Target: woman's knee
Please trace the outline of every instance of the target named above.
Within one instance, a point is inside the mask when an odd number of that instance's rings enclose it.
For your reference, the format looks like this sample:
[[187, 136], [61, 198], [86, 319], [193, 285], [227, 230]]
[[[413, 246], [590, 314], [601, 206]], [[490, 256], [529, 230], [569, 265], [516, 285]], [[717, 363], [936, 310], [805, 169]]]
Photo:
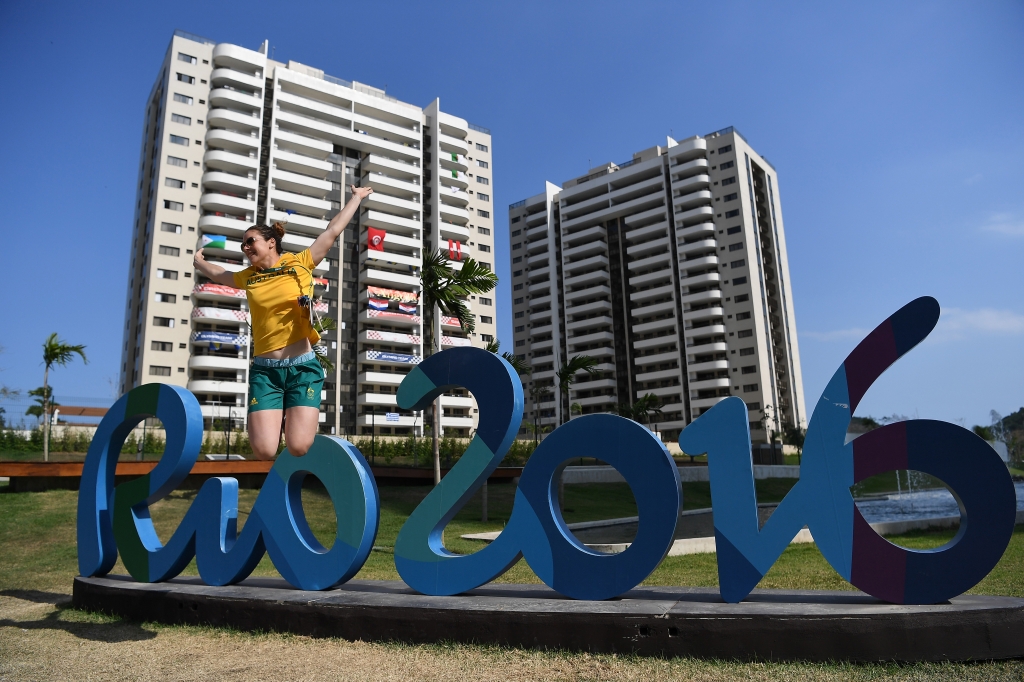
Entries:
[[286, 445], [289, 452], [295, 456], [302, 456], [306, 454], [312, 445], [314, 436], [305, 434], [300, 435], [292, 434], [286, 434]]

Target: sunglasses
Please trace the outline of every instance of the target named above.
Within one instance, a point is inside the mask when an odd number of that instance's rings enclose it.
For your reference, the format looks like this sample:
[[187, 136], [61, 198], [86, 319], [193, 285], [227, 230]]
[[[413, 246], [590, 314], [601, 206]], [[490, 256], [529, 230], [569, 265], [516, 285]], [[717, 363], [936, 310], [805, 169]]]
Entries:
[[256, 241], [256, 237], [251, 236], [243, 241], [241, 246], [243, 249], [248, 248], [252, 248]]

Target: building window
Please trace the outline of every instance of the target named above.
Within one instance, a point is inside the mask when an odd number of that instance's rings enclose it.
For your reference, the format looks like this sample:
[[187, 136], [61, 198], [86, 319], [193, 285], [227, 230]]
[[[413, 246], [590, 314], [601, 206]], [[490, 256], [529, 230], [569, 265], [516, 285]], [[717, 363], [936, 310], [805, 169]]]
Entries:
[[758, 390], [758, 384], [754, 383], [755, 384], [749, 384], [743, 385], [743, 392], [754, 392]]
[[524, 283], [514, 284], [514, 290], [517, 291], [522, 290], [524, 287]]
[[751, 318], [751, 313], [749, 312], [744, 312], [740, 313], [737, 313], [735, 318], [737, 321], [749, 319]]
[[521, 249], [522, 243], [516, 243], [512, 245], [512, 250], [517, 250]]
[[521, 347], [525, 345], [525, 340], [518, 340], [514, 343], [517, 347]]
[[520, 319], [524, 317], [525, 313], [523, 311], [519, 311], [514, 314], [515, 319]]
[[176, 75], [178, 81], [183, 82], [189, 84], [195, 84], [195, 78], [186, 74], [178, 73]]
[[169, 137], [171, 143], [180, 145], [185, 146], [189, 146], [189, 140], [184, 137], [171, 134]]
[[481, 192], [477, 192], [477, 198], [482, 201], [489, 202], [490, 198], [489, 195]]
[[755, 354], [755, 349], [752, 347], [740, 349], [739, 354], [741, 356], [749, 356]]
[[519, 325], [514, 328], [515, 333], [520, 333], [525, 331], [525, 325]]
[[173, 344], [169, 342], [153, 341], [151, 343], [151, 350], [156, 351], [167, 352], [171, 352], [173, 349]]
[[[519, 222], [521, 218], [520, 216], [515, 216], [517, 217], [513, 217], [510, 221], [510, 224], [514, 224]], [[517, 232], [513, 234], [513, 236], [518, 235], [518, 232]]]
[[745, 260], [741, 259], [741, 260], [734, 261], [730, 263], [730, 267], [734, 268], [741, 267], [745, 265]]
[[174, 318], [161, 317], [153, 316], [153, 326], [161, 327], [174, 328]]
[[738, 243], [734, 243], [729, 245], [728, 250], [731, 252], [737, 251], [743, 249], [743, 244], [744, 243], [740, 242]]
[[731, 193], [724, 196], [724, 201], [726, 202], [730, 202], [736, 200], [738, 197], [738, 193]]
[[743, 277], [738, 277], [732, 280], [732, 284], [735, 285], [740, 285], [745, 284], [747, 283], [747, 279], [744, 275]]
[[738, 216], [740, 212], [739, 209], [732, 209], [734, 210], [726, 211], [724, 215], [726, 219], [732, 218]]
[[480, 151], [487, 152], [489, 151], [488, 146], [480, 143], [476, 143], [475, 145], [476, 149]]
[[191, 118], [177, 114], [172, 113], [171, 118], [172, 122], [173, 122], [185, 125], [191, 125]]
[[156, 302], [171, 303], [176, 303], [176, 295], [172, 294], [162, 293], [155, 293], [155, 298]]
[[480, 265], [486, 270], [491, 272], [492, 267], [490, 263], [489, 262], [479, 261]]
[[522, 256], [517, 256], [515, 257], [514, 257], [512, 262], [515, 264], [520, 263], [522, 260]]
[[730, 235], [738, 233], [741, 231], [741, 226], [734, 226], [727, 229], [726, 233]]
[[741, 368], [741, 373], [744, 374], [751, 374], [756, 373], [756, 366], [745, 366]]
[[733, 176], [732, 177], [726, 178], [721, 181], [721, 185], [724, 186], [733, 184], [736, 182], [736, 178], [737, 177]]
[[484, 297], [480, 297], [479, 300], [480, 305], [490, 306], [493, 305], [492, 299], [490, 298]]
[[738, 303], [745, 302], [749, 300], [749, 295], [747, 294], [742, 294], [734, 297], [734, 302]]
[[160, 245], [158, 251], [160, 255], [165, 255], [172, 256], [176, 257], [180, 255], [180, 249], [176, 247], [164, 246], [166, 245]]
[[164, 200], [164, 208], [169, 210], [178, 211], [183, 211], [183, 203], [168, 200]]
[[720, 164], [719, 168], [723, 171], [734, 167], [734, 161], [729, 160], [731, 161], [724, 162]]
[[490, 235], [492, 233], [491, 232], [490, 228], [481, 227], [477, 227], [477, 232], [480, 234], [486, 235]]
[[477, 246], [480, 252], [487, 253], [487, 252], [491, 252], [491, 248], [489, 245], [483, 244], [478, 244]]
[[149, 374], [155, 376], [171, 376], [171, 367], [149, 365]]
[[746, 403], [747, 408], [752, 411], [756, 411], [760, 410], [761, 406], [759, 402], [749, 402], [751, 403]]
[[480, 316], [481, 323], [488, 324], [492, 324], [493, 322], [493, 317], [489, 316]]
[[170, 165], [180, 167], [187, 167], [187, 160], [177, 157], [171, 156], [167, 156], [167, 163]]
[[179, 103], [189, 105], [193, 105], [193, 98], [189, 96], [184, 95], [177, 93], [173, 93], [173, 101]]
[[481, 160], [477, 160], [477, 166], [483, 168], [489, 168], [489, 164], [487, 161]]
[[749, 330], [741, 330], [737, 332], [737, 338], [747, 338], [752, 337], [754, 331], [747, 329]]
[[165, 178], [165, 186], [181, 189], [185, 189], [185, 182], [181, 180], [171, 178], [167, 177], [169, 178]]
[[490, 212], [485, 210], [479, 209], [477, 209], [477, 215], [480, 217], [486, 218], [490, 218]]
[[177, 271], [162, 269], [157, 269], [157, 278], [172, 280], [178, 280], [178, 273]]
[[161, 222], [161, 231], [179, 234], [181, 233], [181, 225], [178, 225], [165, 222]]
[[524, 303], [524, 299], [523, 297], [519, 297], [514, 299], [514, 305], [519, 305]]
[[518, 277], [522, 275], [524, 271], [520, 270], [516, 270], [512, 273], [514, 277]]
[[733, 149], [732, 145], [728, 145], [721, 147], [717, 150], [719, 154], [721, 154], [729, 152]]
[[196, 57], [188, 55], [184, 53], [178, 52], [178, 60], [191, 64], [196, 64], [197, 62]]
[[494, 339], [493, 335], [487, 334], [481, 334], [481, 338], [483, 342], [489, 343], [493, 341], [494, 341]]
[[480, 184], [487, 185], [489, 185], [489, 180], [487, 177], [478, 175], [476, 177], [476, 182]]

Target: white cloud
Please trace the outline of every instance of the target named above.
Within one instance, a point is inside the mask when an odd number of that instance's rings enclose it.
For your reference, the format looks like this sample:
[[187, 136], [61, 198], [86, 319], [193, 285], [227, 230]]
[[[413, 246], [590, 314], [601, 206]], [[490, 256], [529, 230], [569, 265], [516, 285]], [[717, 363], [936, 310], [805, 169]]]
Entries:
[[956, 308], [943, 309], [935, 331], [934, 336], [939, 339], [958, 339], [977, 334], [988, 334], [1015, 335], [1024, 334], [1024, 315], [1012, 311], [989, 308], [983, 308], [975, 310], [967, 310]]
[[965, 179], [964, 183], [968, 185], [972, 185], [976, 184], [984, 179], [983, 175], [979, 173], [975, 173], [975, 174]]
[[1009, 213], [998, 213], [990, 216], [988, 222], [980, 228], [984, 231], [1016, 237], [1024, 236], [1024, 219]]
[[866, 336], [871, 330], [856, 328], [837, 330], [823, 332], [809, 331], [803, 331], [799, 333], [799, 337], [819, 341], [826, 342], [853, 339], [858, 341]]

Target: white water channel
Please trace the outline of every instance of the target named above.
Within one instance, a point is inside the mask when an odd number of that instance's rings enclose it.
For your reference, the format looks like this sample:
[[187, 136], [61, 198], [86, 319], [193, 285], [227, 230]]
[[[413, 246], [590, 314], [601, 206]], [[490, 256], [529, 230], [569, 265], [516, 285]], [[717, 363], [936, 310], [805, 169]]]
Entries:
[[[957, 502], [948, 489], [942, 488], [898, 494], [891, 494], [885, 498], [857, 501], [856, 505], [868, 523], [892, 521], [902, 521], [931, 518], [958, 516], [960, 512]], [[1024, 510], [1024, 482], [1014, 482], [1018, 511]]]

